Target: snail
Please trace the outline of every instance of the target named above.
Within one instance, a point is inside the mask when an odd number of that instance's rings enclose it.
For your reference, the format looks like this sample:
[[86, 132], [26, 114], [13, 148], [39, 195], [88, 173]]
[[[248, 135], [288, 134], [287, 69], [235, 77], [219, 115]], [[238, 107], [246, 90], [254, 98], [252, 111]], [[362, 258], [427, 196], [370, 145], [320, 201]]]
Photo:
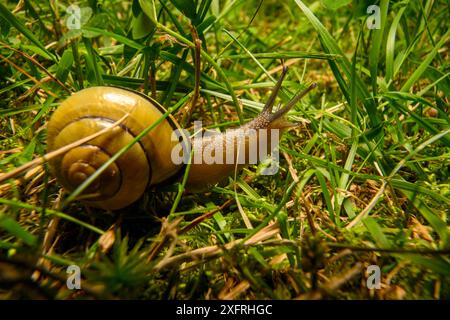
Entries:
[[[51, 159], [49, 163], [51, 171], [61, 185], [68, 191], [73, 191], [113, 155], [130, 142], [146, 128], [161, 118], [166, 111], [157, 101], [140, 93], [127, 89], [115, 87], [100, 86], [84, 89], [72, 95], [62, 102], [52, 115], [48, 123], [47, 139], [49, 151], [56, 150], [109, 127], [105, 133], [86, 143], [73, 148], [62, 155]], [[183, 130], [172, 116], [168, 116], [101, 173], [83, 192], [84, 200], [88, 205], [114, 211], [123, 208], [138, 200], [144, 193], [147, 187], [160, 184], [175, 176], [185, 164], [181, 161], [174, 161], [174, 156], [180, 149], [180, 134]], [[247, 159], [251, 158], [252, 151], [249, 146], [259, 141], [264, 130], [269, 132], [269, 140], [271, 131], [284, 129], [293, 125], [283, 117], [305, 94], [315, 87], [314, 83], [277, 111], [272, 113], [274, 102], [286, 72], [285, 68], [261, 113], [254, 119], [238, 128], [214, 135], [188, 138], [188, 144], [192, 149], [193, 155], [200, 154], [201, 161], [192, 161], [185, 190], [195, 192], [204, 190], [227, 177], [250, 161], [244, 161], [236, 165], [239, 155], [247, 155]], [[232, 161], [212, 163], [202, 156], [207, 149], [215, 157], [219, 156]], [[119, 125], [110, 126], [126, 115], [128, 116]]]

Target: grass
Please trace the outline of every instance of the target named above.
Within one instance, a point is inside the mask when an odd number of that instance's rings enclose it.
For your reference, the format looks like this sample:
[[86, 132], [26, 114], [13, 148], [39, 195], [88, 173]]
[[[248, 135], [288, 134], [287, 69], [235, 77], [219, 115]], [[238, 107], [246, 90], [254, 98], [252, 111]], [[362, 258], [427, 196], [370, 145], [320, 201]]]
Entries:
[[[247, 167], [235, 177], [203, 194], [184, 193], [184, 179], [164, 188], [149, 190], [140, 201], [128, 208], [113, 213], [86, 207], [77, 198], [82, 189], [70, 194], [63, 190], [49, 173], [46, 163], [29, 167], [20, 174], [14, 174], [0, 184], [0, 299], [45, 298], [71, 299], [104, 298], [171, 299], [442, 299], [450, 298], [449, 223], [449, 149], [450, 143], [448, 38], [449, 3], [445, 1], [374, 1], [380, 8], [380, 30], [366, 27], [368, 1], [334, 1], [331, 9], [331, 1], [215, 1], [77, 1], [82, 10], [81, 29], [67, 29], [67, 1], [24, 0], [18, 3], [9, 0], [0, 4], [0, 128], [0, 172], [8, 173], [46, 154], [46, 124], [53, 111], [64, 98], [83, 88], [99, 85], [116, 85], [140, 91], [159, 100], [188, 130], [197, 119], [209, 128], [224, 130], [248, 121], [260, 111], [285, 63], [290, 69], [277, 101], [286, 103], [296, 92], [315, 81], [319, 85], [288, 114], [289, 119], [303, 124], [285, 133], [280, 146], [280, 170], [274, 177], [259, 174], [266, 164]], [[67, 266], [75, 264], [81, 267], [82, 290], [70, 290], [65, 286]], [[381, 269], [381, 289], [368, 289], [366, 269], [373, 264]], [[129, 149], [127, 145], [115, 157]], [[186, 118], [186, 108], [193, 112]]]

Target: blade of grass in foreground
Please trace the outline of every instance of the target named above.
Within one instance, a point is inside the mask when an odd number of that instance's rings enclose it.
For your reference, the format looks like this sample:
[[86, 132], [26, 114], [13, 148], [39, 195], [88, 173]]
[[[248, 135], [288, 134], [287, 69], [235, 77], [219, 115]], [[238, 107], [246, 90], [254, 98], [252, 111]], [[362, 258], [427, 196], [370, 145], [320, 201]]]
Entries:
[[369, 61], [371, 77], [372, 87], [374, 97], [377, 92], [377, 78], [379, 59], [380, 52], [383, 45], [383, 41], [384, 29], [386, 24], [389, 4], [389, 0], [380, 0], [380, 15], [378, 18], [380, 22], [380, 28], [371, 30], [373, 35], [373, 39], [369, 55]]
[[11, 235], [12, 235], [20, 239], [25, 243], [28, 245], [33, 246], [37, 243], [37, 237], [33, 235], [24, 229], [16, 220], [1, 213], [0, 214], [0, 229], [4, 230]]
[[400, 20], [407, 6], [403, 6], [396, 15], [392, 23], [387, 37], [386, 50], [386, 74], [385, 78], [387, 83], [389, 83], [393, 77], [394, 73], [394, 56], [396, 41], [396, 34], [398, 26], [399, 26]]

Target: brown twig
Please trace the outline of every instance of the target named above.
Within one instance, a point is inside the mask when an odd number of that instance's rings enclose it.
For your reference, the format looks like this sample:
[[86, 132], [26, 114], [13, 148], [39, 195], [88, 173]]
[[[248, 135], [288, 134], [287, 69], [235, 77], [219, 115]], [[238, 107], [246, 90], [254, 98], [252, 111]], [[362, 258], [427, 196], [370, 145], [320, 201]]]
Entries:
[[[0, 53], [0, 58], [7, 62], [8, 63], [20, 72], [24, 74], [34, 82], [38, 85], [42, 85], [42, 81], [37, 80], [37, 79], [24, 70], [6, 57], [1, 54]], [[56, 98], [57, 96], [56, 94], [50, 91], [47, 91], [48, 94]]]
[[48, 153], [29, 162], [7, 173], [0, 175], [0, 183], [4, 181], [12, 178], [16, 176], [29, 169], [33, 168], [46, 162], [53, 158], [65, 153], [72, 149], [89, 141], [96, 138], [101, 135], [107, 132], [121, 123], [130, 115], [127, 114], [117, 121], [110, 127], [105, 128], [93, 134], [74, 142], [70, 144]]
[[162, 225], [159, 235], [158, 234], [158, 239], [153, 242], [150, 252], [148, 256], [147, 261], [148, 262], [152, 261], [154, 258], [160, 251], [170, 238], [177, 239], [177, 229], [178, 225], [183, 219], [180, 217], [170, 222], [165, 218], [163, 218]]
[[166, 268], [183, 262], [189, 260], [202, 260], [206, 258], [212, 258], [239, 245], [249, 246], [263, 241], [269, 239], [279, 233], [279, 228], [277, 222], [269, 225], [262, 229], [249, 239], [243, 243], [243, 239], [232, 241], [222, 246], [217, 245], [200, 248], [189, 251], [175, 256], [163, 258], [154, 268], [156, 272]]
[[190, 120], [191, 115], [197, 103], [199, 95], [200, 84], [201, 70], [201, 45], [202, 41], [201, 41], [195, 28], [191, 24], [191, 32], [194, 44], [195, 44], [194, 51], [195, 78], [194, 93], [191, 99], [191, 103], [185, 108], [182, 123], [187, 124]]
[[197, 225], [203, 221], [209, 218], [218, 212], [229, 206], [232, 202], [232, 201], [233, 200], [229, 199], [219, 207], [216, 208], [196, 218], [189, 224], [182, 228], [179, 232], [179, 234], [182, 234], [190, 230]]
[[317, 232], [316, 229], [313, 217], [312, 216], [311, 212], [308, 206], [308, 202], [302, 193], [303, 204], [304, 202], [304, 207], [309, 225], [311, 230], [312, 235], [315, 236]]
[[1, 41], [0, 40], [0, 44], [5, 47], [19, 54], [30, 61], [39, 68], [45, 73], [54, 81], [57, 83], [65, 90], [69, 93], [73, 92], [63, 83], [52, 74], [39, 62], [34, 58], [26, 53], [16, 49]]

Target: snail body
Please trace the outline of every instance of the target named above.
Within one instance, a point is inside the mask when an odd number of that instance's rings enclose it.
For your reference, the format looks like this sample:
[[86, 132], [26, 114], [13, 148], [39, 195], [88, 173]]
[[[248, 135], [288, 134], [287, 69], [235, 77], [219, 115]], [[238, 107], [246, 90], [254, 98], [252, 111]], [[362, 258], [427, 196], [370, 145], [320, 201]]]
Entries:
[[[139, 93], [124, 89], [112, 87], [93, 87], [77, 92], [62, 102], [52, 116], [48, 124], [48, 150], [52, 151], [70, 144], [106, 128], [111, 127], [106, 133], [70, 150], [64, 154], [50, 160], [51, 171], [63, 187], [69, 191], [74, 190], [124, 146], [128, 144], [141, 132], [163, 116], [165, 109], [154, 100]], [[181, 142], [173, 138], [181, 129], [173, 117], [169, 116], [161, 122], [106, 169], [83, 193], [84, 201], [89, 205], [110, 210], [115, 210], [128, 206], [140, 198], [148, 186], [156, 185], [165, 181], [177, 174], [184, 164], [172, 160], [173, 151]], [[202, 161], [194, 161], [191, 165], [186, 186], [188, 191], [202, 191], [230, 175], [236, 170], [249, 163], [249, 160], [235, 165], [237, 158], [244, 153], [250, 161], [252, 151], [249, 146], [260, 141], [262, 130], [277, 130], [292, 126], [282, 117], [307, 91], [298, 96], [277, 112], [272, 113], [272, 107], [285, 73], [284, 71], [269, 100], [261, 113], [256, 118], [240, 127], [224, 133], [190, 140], [194, 154], [199, 153]], [[206, 149], [215, 154], [222, 153], [224, 159], [233, 159], [224, 163], [211, 163], [204, 157]], [[126, 115], [125, 120], [115, 127], [111, 125]]]
[[223, 133], [217, 134], [213, 134], [192, 139], [194, 158], [191, 165], [186, 185], [187, 190], [194, 192], [199, 192], [208, 189], [249, 164], [254, 164], [265, 159], [268, 154], [275, 148], [278, 141], [279, 131], [293, 125], [286, 121], [271, 121], [269, 112], [262, 112], [254, 119], [238, 128], [230, 129]]
[[[299, 100], [311, 90], [316, 87], [315, 83], [297, 95], [282, 108], [275, 112], [272, 112], [275, 100], [287, 71], [285, 68], [263, 109], [259, 115], [249, 122], [235, 129], [231, 129], [221, 134], [215, 134], [201, 138], [200, 142], [196, 144], [196, 138], [194, 137], [192, 142], [193, 144], [194, 160], [191, 164], [188, 179], [186, 185], [187, 190], [194, 192], [204, 191], [232, 174], [242, 168], [249, 164], [253, 164], [266, 158], [277, 145], [279, 136], [284, 129], [298, 125], [285, 120], [284, 116]], [[206, 159], [211, 152], [215, 159], [220, 161], [211, 162]], [[196, 153], [201, 154], [200, 161], [195, 161]], [[213, 153], [223, 153], [218, 157]]]

